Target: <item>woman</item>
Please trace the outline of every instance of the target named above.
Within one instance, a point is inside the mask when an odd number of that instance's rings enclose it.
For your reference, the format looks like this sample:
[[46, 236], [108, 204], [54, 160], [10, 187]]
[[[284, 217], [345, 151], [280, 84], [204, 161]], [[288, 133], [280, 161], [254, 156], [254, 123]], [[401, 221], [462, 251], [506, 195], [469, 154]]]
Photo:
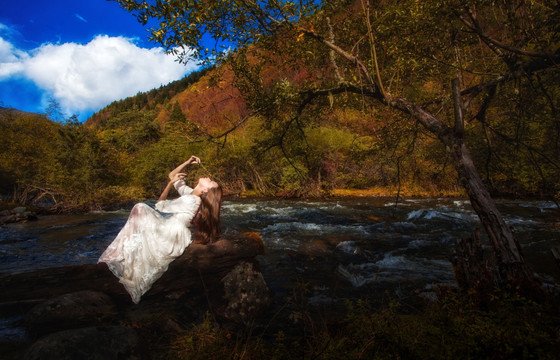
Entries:
[[[131, 297], [134, 303], [138, 303], [142, 295], [149, 290], [153, 283], [162, 276], [172, 261], [183, 253], [185, 249], [192, 241], [189, 225], [194, 224], [193, 220], [196, 216], [196, 236], [203, 242], [215, 241], [220, 234], [220, 225], [219, 220], [222, 197], [221, 187], [215, 182], [207, 178], [200, 178], [194, 190], [187, 186], [184, 180], [185, 174], [180, 171], [189, 164], [200, 164], [200, 159], [192, 155], [191, 158], [169, 173], [169, 182], [163, 191], [155, 206], [158, 211], [143, 203], [135, 204], [126, 223], [117, 236], [100, 257], [98, 261], [107, 263], [108, 267], [119, 279]], [[181, 196], [173, 200], [166, 200], [173, 185]]]

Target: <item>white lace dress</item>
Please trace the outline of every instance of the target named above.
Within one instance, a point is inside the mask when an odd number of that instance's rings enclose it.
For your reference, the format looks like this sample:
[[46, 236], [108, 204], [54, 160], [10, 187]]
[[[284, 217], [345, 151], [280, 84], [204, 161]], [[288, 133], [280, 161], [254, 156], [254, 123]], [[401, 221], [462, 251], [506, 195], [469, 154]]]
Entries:
[[177, 199], [160, 201], [154, 206], [158, 211], [143, 203], [139, 203], [134, 206], [126, 223], [117, 236], [100, 257], [97, 263], [104, 262], [124, 286], [134, 303], [138, 303], [142, 295], [149, 290], [154, 282], [161, 277], [173, 260], [183, 254], [186, 248], [192, 241], [191, 233], [188, 227], [195, 215], [200, 204], [200, 197], [191, 194], [193, 190], [186, 185], [184, 181], [180, 180], [173, 184], [181, 196]]

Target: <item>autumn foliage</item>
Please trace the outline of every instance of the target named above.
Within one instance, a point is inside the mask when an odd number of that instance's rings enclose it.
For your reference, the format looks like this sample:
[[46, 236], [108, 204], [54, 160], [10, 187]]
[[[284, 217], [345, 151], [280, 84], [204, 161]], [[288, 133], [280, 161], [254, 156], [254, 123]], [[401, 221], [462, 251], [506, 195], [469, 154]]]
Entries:
[[[94, 208], [156, 196], [166, 181], [166, 172], [194, 153], [206, 164], [190, 173], [191, 179], [207, 174], [221, 182], [228, 194], [299, 196], [324, 196], [348, 193], [396, 196], [427, 196], [464, 195], [446, 147], [416, 121], [357, 92], [338, 91], [311, 98], [310, 92], [333, 87], [343, 79], [360, 82], [359, 72], [350, 64], [334, 57], [297, 30], [288, 28], [232, 53], [220, 63], [165, 86], [112, 103], [81, 124], [72, 118], [63, 123], [50, 121], [45, 117], [3, 108], [0, 114], [0, 166], [1, 188], [6, 200], [54, 204], [60, 209], [75, 207]], [[449, 80], [458, 76], [465, 89], [507, 69], [503, 61], [485, 47], [446, 2], [347, 1], [330, 3], [315, 15], [301, 20], [300, 26], [331, 35], [338, 45], [355, 49], [383, 79], [384, 91], [410, 99], [452, 123], [453, 108]], [[554, 65], [543, 70], [502, 84], [473, 101], [465, 119], [466, 142], [476, 166], [491, 193], [506, 196], [557, 196], [560, 176], [560, 128], [557, 114], [559, 73]], [[504, 1], [494, 5], [483, 1], [469, 6], [476, 9], [480, 18], [495, 20], [479, 26], [504, 43], [514, 43], [537, 52], [557, 51], [558, 33], [552, 21], [559, 10], [531, 3], [514, 8]], [[375, 44], [376, 58], [364, 43]]]

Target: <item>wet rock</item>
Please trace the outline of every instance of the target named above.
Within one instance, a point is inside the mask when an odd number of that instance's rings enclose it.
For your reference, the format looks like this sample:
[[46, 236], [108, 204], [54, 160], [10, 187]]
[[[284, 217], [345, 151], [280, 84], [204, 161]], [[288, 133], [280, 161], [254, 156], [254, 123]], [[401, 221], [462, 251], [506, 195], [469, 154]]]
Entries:
[[221, 308], [221, 315], [229, 320], [240, 323], [245, 323], [257, 317], [265, 311], [271, 305], [271, 296], [270, 291], [260, 271], [256, 270], [251, 262], [242, 262], [235, 266], [222, 280], [224, 290], [224, 294], [223, 298], [225, 306]]
[[24, 222], [30, 220], [35, 220], [37, 217], [36, 213], [30, 211], [26, 211], [26, 207], [17, 207], [11, 210], [4, 210], [0, 212], [0, 226], [10, 223], [19, 222]]
[[[264, 247], [262, 239], [258, 233], [243, 233], [233, 235], [211, 244], [206, 245], [198, 244], [191, 244], [183, 254], [169, 265], [169, 269], [162, 276], [142, 298], [144, 300], [151, 298], [159, 299], [168, 296], [180, 296], [180, 293], [193, 288], [199, 288], [202, 284], [202, 278], [205, 286], [221, 285], [220, 280], [232, 270], [236, 264], [245, 261], [253, 261], [256, 256], [264, 254]], [[48, 299], [65, 294], [84, 290], [99, 291], [111, 296], [119, 304], [132, 304], [130, 297], [122, 285], [104, 263], [67, 266], [36, 270], [28, 272], [0, 276], [0, 308], [3, 303], [10, 303], [41, 299]]]
[[135, 330], [130, 328], [118, 327], [88, 327], [79, 329], [67, 330], [51, 334], [35, 342], [23, 355], [23, 359], [27, 360], [52, 359], [62, 360], [67, 359], [97, 359], [101, 360], [122, 359], [140, 359], [142, 354], [139, 338]]
[[0, 226], [6, 224], [16, 222], [16, 216], [8, 213], [9, 214], [0, 217]]
[[115, 304], [109, 296], [100, 292], [86, 290], [67, 294], [48, 300], [33, 307], [29, 312], [25, 320], [26, 329], [31, 336], [36, 336], [57, 331], [99, 324], [117, 314], [117, 308]]

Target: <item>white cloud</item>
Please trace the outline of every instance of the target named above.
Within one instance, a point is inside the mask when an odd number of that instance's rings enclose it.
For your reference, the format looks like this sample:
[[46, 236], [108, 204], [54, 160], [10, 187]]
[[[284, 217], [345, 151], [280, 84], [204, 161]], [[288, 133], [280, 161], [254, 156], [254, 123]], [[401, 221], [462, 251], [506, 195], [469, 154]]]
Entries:
[[19, 73], [23, 70], [23, 62], [28, 58], [26, 53], [15, 48], [12, 44], [0, 37], [0, 79]]
[[46, 98], [54, 97], [68, 113], [95, 111], [112, 102], [135, 94], [141, 91], [146, 91], [178, 79], [198, 68], [195, 64], [184, 65], [175, 61], [175, 56], [167, 55], [162, 48], [147, 49], [137, 47], [130, 38], [100, 35], [84, 45], [74, 43], [56, 44], [45, 44], [27, 53], [17, 49], [11, 44], [0, 37], [0, 81], [19, 76], [29, 79], [46, 92]]

